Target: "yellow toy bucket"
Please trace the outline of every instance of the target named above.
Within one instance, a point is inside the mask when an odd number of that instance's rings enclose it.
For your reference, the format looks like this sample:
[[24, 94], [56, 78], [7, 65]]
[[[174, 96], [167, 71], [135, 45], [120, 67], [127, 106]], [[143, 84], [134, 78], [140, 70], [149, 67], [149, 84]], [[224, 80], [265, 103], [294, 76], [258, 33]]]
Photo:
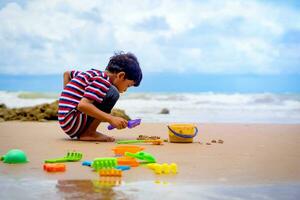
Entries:
[[198, 131], [197, 127], [192, 124], [171, 124], [173, 125], [168, 125], [169, 133], [169, 138], [170, 142], [177, 143], [191, 143], [193, 142], [193, 138], [197, 135]]

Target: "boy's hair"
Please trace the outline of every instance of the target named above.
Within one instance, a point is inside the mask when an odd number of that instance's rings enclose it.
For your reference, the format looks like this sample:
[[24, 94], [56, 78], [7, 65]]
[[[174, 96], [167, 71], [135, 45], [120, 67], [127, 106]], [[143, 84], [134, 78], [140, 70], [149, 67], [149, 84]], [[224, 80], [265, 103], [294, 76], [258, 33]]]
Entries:
[[129, 80], [133, 80], [134, 81], [134, 85], [135, 87], [139, 86], [140, 83], [142, 79], [142, 72], [137, 59], [135, 55], [129, 52], [127, 53], [121, 52], [117, 52], [119, 53], [115, 53], [110, 59], [107, 67], [106, 68], [109, 72], [114, 73], [125, 72], [125, 78]]

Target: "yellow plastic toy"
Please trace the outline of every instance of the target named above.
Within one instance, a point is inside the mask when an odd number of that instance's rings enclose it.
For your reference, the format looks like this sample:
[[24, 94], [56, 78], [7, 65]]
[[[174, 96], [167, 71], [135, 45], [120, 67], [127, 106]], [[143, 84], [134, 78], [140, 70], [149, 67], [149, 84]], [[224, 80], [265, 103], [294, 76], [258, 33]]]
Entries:
[[151, 164], [147, 164], [147, 167], [151, 169], [157, 174], [168, 174], [172, 173], [173, 174], [177, 174], [178, 172], [178, 168], [176, 163], [167, 164], [167, 163], [160, 164], [156, 163], [149, 163]]
[[196, 126], [192, 124], [170, 124], [169, 126], [168, 124], [169, 136], [169, 141], [173, 143], [191, 143], [193, 142], [193, 138], [197, 136], [198, 130]]

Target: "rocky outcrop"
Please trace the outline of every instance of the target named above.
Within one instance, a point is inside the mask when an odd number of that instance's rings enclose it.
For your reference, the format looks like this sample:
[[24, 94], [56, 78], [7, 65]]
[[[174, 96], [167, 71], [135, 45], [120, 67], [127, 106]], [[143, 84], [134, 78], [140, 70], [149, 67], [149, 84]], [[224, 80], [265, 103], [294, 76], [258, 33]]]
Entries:
[[163, 108], [160, 112], [159, 114], [169, 114], [170, 113], [169, 109], [165, 108]]
[[[24, 121], [40, 121], [57, 120], [58, 101], [49, 104], [47, 103], [31, 107], [17, 108], [10, 109], [5, 106], [5, 104], [0, 104], [0, 122], [3, 121], [19, 120]], [[113, 109], [112, 114], [112, 115], [121, 117], [127, 120], [130, 120], [130, 117], [126, 114], [124, 110], [118, 109]]]

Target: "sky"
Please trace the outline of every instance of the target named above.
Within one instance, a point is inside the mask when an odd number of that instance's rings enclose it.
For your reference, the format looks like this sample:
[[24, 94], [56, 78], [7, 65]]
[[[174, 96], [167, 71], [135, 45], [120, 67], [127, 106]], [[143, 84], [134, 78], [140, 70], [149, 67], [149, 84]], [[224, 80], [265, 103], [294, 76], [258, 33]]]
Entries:
[[101, 1], [89, 0], [64, 0], [22, 1], [0, 0], [0, 73], [29, 75], [40, 74], [59, 74], [69, 69], [77, 69], [104, 68], [115, 51], [133, 52], [138, 58], [144, 74], [159, 73], [184, 73], [222, 75], [230, 74], [267, 76], [272, 75], [279, 75], [300, 74], [300, 1], [235, 0], [225, 1], [151, 0], [105, 0]]

